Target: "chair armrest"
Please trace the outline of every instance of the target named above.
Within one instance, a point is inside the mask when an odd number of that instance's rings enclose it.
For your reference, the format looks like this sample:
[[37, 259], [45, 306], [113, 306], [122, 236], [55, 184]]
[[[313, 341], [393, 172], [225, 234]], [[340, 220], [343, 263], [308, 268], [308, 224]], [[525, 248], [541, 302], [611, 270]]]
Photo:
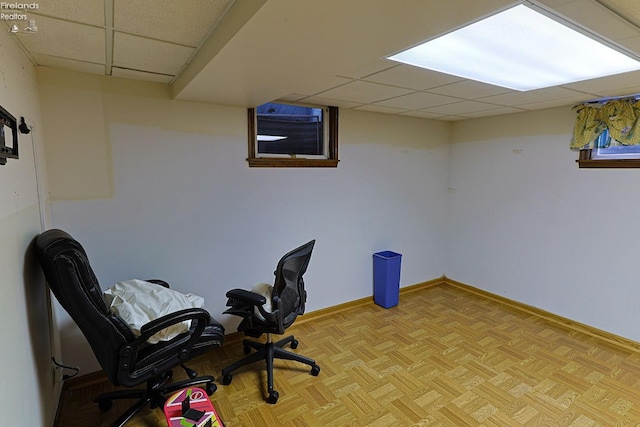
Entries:
[[[278, 307], [279, 300], [277, 297], [273, 300], [275, 304], [269, 312], [265, 311], [264, 305], [267, 301], [266, 297], [260, 294], [242, 289], [232, 289], [226, 293], [228, 300], [225, 306], [232, 307], [223, 313], [244, 317], [246, 319], [254, 319], [261, 322], [277, 322], [281, 323], [281, 313]], [[257, 310], [262, 316], [262, 318], [258, 317], [255, 310]]]
[[247, 304], [255, 306], [261, 306], [266, 303], [266, 298], [259, 294], [249, 291], [242, 289], [232, 289], [226, 293], [228, 300], [226, 306], [246, 305]]
[[198, 308], [191, 308], [174, 312], [153, 320], [147, 323], [140, 328], [141, 335], [138, 339], [144, 339], [145, 341], [154, 334], [168, 327], [181, 322], [191, 320], [197, 320], [196, 331], [202, 322], [205, 325], [201, 328], [204, 329], [210, 321], [210, 315], [206, 310]]
[[[198, 308], [190, 308], [165, 315], [146, 324], [141, 327], [141, 335], [127, 345], [123, 346], [120, 351], [118, 379], [122, 385], [129, 386], [137, 384], [135, 379], [149, 374], [149, 369], [160, 372], [165, 371], [181, 363], [189, 358], [192, 349], [210, 322], [211, 316], [206, 310]], [[189, 331], [176, 337], [164, 344], [158, 343], [152, 357], [145, 356], [145, 360], [150, 359], [153, 362], [138, 360], [138, 352], [141, 348], [149, 346], [148, 339], [156, 333], [170, 326], [188, 320], [196, 321], [194, 329], [193, 325]]]

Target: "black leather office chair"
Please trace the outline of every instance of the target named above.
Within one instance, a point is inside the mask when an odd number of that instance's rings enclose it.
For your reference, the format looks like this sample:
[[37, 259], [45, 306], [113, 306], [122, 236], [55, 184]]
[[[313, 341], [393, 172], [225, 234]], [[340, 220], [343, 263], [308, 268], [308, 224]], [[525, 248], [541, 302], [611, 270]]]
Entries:
[[311, 374], [317, 376], [321, 369], [312, 359], [284, 350], [283, 347], [288, 343], [293, 350], [298, 346], [298, 342], [292, 335], [276, 342], [272, 342], [272, 334], [284, 334], [286, 329], [293, 324], [297, 316], [304, 313], [306, 298], [303, 276], [307, 268], [315, 242], [313, 240], [286, 254], [279, 260], [275, 273], [275, 281], [271, 291], [271, 308], [268, 312], [263, 306], [267, 303], [267, 298], [260, 294], [241, 289], [234, 289], [225, 294], [228, 298], [227, 306], [232, 307], [223, 313], [244, 317], [237, 330], [243, 331], [245, 335], [256, 338], [266, 333], [266, 342], [262, 343], [243, 339], [244, 353], [249, 354], [253, 348], [257, 351], [222, 370], [223, 384], [228, 385], [232, 380], [232, 372], [239, 368], [261, 360], [266, 360], [268, 391], [267, 403], [275, 404], [280, 396], [273, 386], [273, 361], [277, 358], [297, 361], [311, 366]]
[[[113, 399], [140, 399], [111, 425], [122, 426], [147, 404], [154, 408], [163, 406], [168, 394], [186, 387], [204, 384], [208, 394], [212, 395], [216, 388], [213, 376], [196, 377], [196, 372], [181, 365], [191, 358], [221, 346], [225, 329], [204, 310], [196, 308], [182, 310], [151, 321], [141, 328], [141, 334], [137, 339], [127, 324], [119, 317], [110, 311], [84, 250], [80, 244], [63, 230], [47, 230], [36, 238], [36, 248], [42, 269], [54, 295], [82, 331], [109, 380], [115, 385], [130, 388], [146, 382], [146, 389], [127, 389], [98, 395], [94, 400], [102, 411], [110, 410]], [[170, 340], [152, 344], [147, 343], [147, 339], [164, 328], [186, 320], [192, 320], [190, 330]], [[183, 366], [190, 379], [169, 384], [173, 367]], [[164, 281], [152, 281], [160, 286], [169, 287]]]

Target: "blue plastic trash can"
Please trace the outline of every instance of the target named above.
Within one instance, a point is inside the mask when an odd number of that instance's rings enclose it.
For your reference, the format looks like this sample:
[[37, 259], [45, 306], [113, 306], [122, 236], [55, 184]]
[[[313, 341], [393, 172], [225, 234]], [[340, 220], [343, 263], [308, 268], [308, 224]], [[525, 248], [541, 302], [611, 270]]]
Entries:
[[374, 280], [374, 302], [379, 305], [385, 308], [389, 308], [398, 305], [399, 301], [399, 287], [400, 279], [401, 259], [402, 255], [391, 251], [384, 251], [373, 254]]

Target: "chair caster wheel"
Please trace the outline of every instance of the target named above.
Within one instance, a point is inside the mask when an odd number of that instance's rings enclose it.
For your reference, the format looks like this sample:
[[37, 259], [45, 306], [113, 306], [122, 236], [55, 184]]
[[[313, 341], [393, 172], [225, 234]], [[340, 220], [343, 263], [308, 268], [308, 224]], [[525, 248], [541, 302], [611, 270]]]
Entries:
[[217, 389], [217, 385], [212, 382], [206, 384], [206, 392], [208, 396], [211, 396]]
[[291, 349], [295, 349], [297, 348], [299, 343], [298, 340], [295, 339], [291, 341], [290, 345]]
[[228, 385], [232, 382], [232, 378], [233, 378], [232, 374], [227, 374], [223, 376], [222, 384], [224, 385]]
[[251, 349], [253, 348], [248, 345], [244, 345], [243, 350], [245, 355], [249, 354], [251, 351]]
[[320, 366], [318, 365], [314, 365], [311, 370], [311, 374], [314, 376], [318, 376], [318, 375], [320, 372]]
[[105, 412], [111, 409], [113, 402], [112, 400], [100, 400], [98, 403], [98, 408], [101, 410], [99, 411]]
[[183, 367], [187, 375], [190, 379], [193, 379], [197, 377], [198, 375], [196, 371], [192, 369], [185, 367]]
[[270, 392], [268, 397], [267, 399], [267, 403], [272, 404], [276, 404], [278, 400], [279, 396], [279, 394], [277, 391], [273, 391], [271, 392]]

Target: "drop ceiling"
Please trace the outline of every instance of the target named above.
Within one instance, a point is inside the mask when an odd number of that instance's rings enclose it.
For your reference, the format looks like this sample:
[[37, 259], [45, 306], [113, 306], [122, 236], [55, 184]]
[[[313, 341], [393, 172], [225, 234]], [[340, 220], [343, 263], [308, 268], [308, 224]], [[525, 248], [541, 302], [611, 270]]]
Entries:
[[[392, 62], [384, 57], [477, 19], [515, 3], [507, 0], [402, 0], [179, 0], [40, 0], [36, 10], [21, 11], [29, 20], [5, 21], [7, 28], [16, 23], [20, 31], [12, 36], [36, 66], [67, 69], [82, 72], [150, 81], [168, 85], [175, 99], [244, 107], [252, 107], [276, 99], [335, 106], [359, 110], [451, 121], [561, 106], [570, 106], [589, 100], [640, 93], [640, 71], [527, 92], [520, 92]], [[542, 4], [629, 50], [640, 54], [640, 2], [633, 0], [540, 0]], [[32, 34], [23, 29], [32, 18], [38, 30]]]

